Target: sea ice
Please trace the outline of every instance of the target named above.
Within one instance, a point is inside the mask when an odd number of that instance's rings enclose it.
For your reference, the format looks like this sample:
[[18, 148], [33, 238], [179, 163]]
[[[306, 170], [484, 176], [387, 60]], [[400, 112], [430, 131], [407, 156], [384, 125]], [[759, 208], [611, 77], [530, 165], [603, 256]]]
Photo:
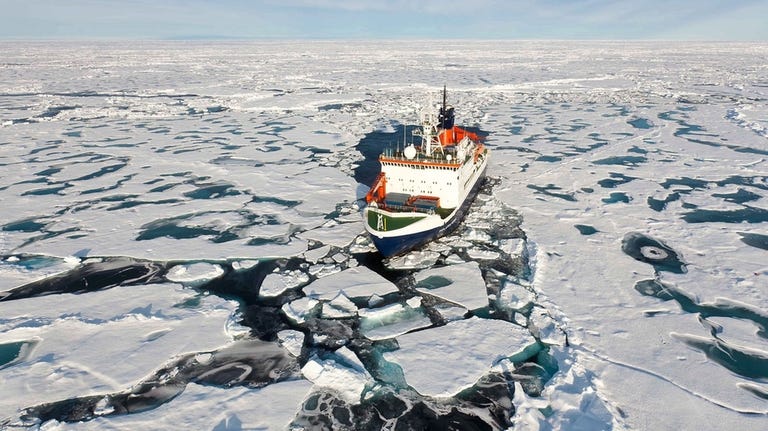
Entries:
[[[459, 107], [463, 121], [490, 134], [492, 199], [480, 196], [465, 220], [473, 238], [505, 252], [497, 259], [460, 233], [440, 240], [387, 269], [411, 271], [441, 264], [462, 265], [468, 255], [495, 270], [510, 263], [503, 258], [531, 252], [525, 269], [535, 301], [531, 327], [557, 338], [566, 331], [571, 348], [549, 345], [561, 370], [548, 382], [542, 398], [515, 399], [515, 429], [764, 429], [765, 397], [743, 363], [760, 362], [765, 340], [758, 334], [761, 311], [768, 309], [765, 293], [766, 160], [765, 45], [745, 43], [597, 42], [529, 41], [424, 44], [420, 42], [280, 43], [38, 43], [0, 42], [4, 65], [0, 70], [0, 199], [8, 216], [0, 222], [1, 289], [9, 289], [72, 268], [70, 262], [40, 263], [66, 256], [135, 256], [166, 262], [187, 260], [169, 276], [190, 287], [215, 274], [209, 265], [187, 279], [185, 264], [305, 256], [323, 302], [343, 292], [359, 304], [367, 298], [370, 306], [388, 303], [398, 287], [361, 268], [358, 277], [336, 274], [372, 250], [356, 216], [367, 187], [355, 178], [363, 140], [378, 130], [393, 132], [413, 119], [422, 95], [448, 84], [452, 105]], [[0, 418], [37, 403], [126, 388], [181, 352], [212, 349], [244, 333], [229, 330], [240, 314], [237, 303], [167, 283], [0, 302], [1, 343], [37, 340], [26, 359], [0, 370], [4, 396]], [[73, 424], [48, 422], [45, 426], [72, 429], [286, 427], [310, 389], [310, 382], [299, 380], [256, 389], [191, 386], [172, 401], [149, 411]], [[381, 310], [381, 337], [395, 336], [407, 347], [416, 333], [400, 334], [431, 325], [422, 308], [402, 304]], [[657, 272], [658, 248], [639, 250], [639, 261], [621, 251], [622, 238], [633, 232], [661, 241], [685, 259], [687, 273]], [[655, 279], [685, 294], [665, 299], [635, 290], [638, 281]], [[285, 304], [286, 315], [297, 322], [321, 312], [312, 298]], [[527, 309], [530, 297], [517, 286], [504, 286], [497, 302]], [[508, 232], [501, 206], [512, 206], [524, 219], [520, 232]], [[338, 264], [325, 261], [331, 244], [339, 248]], [[433, 330], [441, 338], [441, 327], [418, 331], [427, 344]], [[405, 368], [414, 377], [431, 359]], [[734, 364], [724, 352], [747, 355]], [[489, 335], [484, 333], [461, 345], [473, 345]], [[456, 371], [432, 376], [448, 382]], [[515, 321], [524, 325], [527, 316], [514, 312]], [[395, 331], [398, 319], [410, 322]], [[506, 240], [520, 233], [527, 240]]]
[[0, 344], [21, 340], [38, 340], [33, 350], [23, 362], [2, 370], [4, 391], [12, 391], [14, 396], [0, 398], [0, 417], [7, 417], [17, 409], [85, 394], [124, 390], [152, 371], [162, 362], [185, 352], [211, 350], [231, 341], [223, 330], [237, 303], [212, 296], [198, 297], [194, 292], [173, 283], [134, 286], [119, 286], [108, 290], [81, 295], [53, 295], [0, 303], [0, 313], [4, 318], [0, 325]]
[[336, 318], [343, 318], [354, 317], [356, 314], [358, 309], [356, 305], [347, 297], [343, 291], [340, 291], [336, 297], [329, 301], [323, 302], [322, 309], [322, 317], [331, 319]]
[[367, 338], [373, 340], [380, 340], [392, 338], [416, 329], [425, 328], [431, 326], [432, 322], [421, 307], [416, 304], [412, 305], [409, 303], [405, 305], [400, 303], [395, 303], [383, 307], [370, 309], [360, 309], [359, 314], [361, 318], [360, 323], [360, 332]]
[[278, 296], [286, 291], [286, 290], [294, 288], [309, 281], [309, 277], [304, 272], [298, 271], [291, 271], [286, 273], [271, 273], [266, 276], [262, 282], [259, 289], [259, 296], [265, 298]]
[[63, 431], [91, 431], [137, 429], [205, 429], [218, 430], [241, 429], [278, 430], [286, 429], [295, 416], [303, 401], [309, 394], [313, 386], [311, 381], [301, 379], [276, 383], [257, 390], [243, 387], [226, 388], [204, 385], [188, 384], [185, 390], [171, 401], [156, 408], [142, 413], [102, 417], [98, 417], [90, 421], [69, 423], [52, 420], [41, 425], [40, 430]]
[[397, 292], [397, 287], [386, 279], [366, 267], [358, 266], [319, 279], [304, 288], [304, 291], [307, 296], [317, 299], [331, 300], [337, 296], [340, 291], [343, 291], [346, 296], [350, 298], [357, 298], [366, 299], [373, 295], [377, 295], [381, 296], [388, 293]]
[[280, 344], [284, 347], [295, 357], [300, 357], [305, 337], [304, 333], [294, 330], [285, 330], [277, 332], [277, 337]]
[[348, 402], [352, 404], [359, 404], [363, 393], [367, 385], [372, 385], [374, 381], [355, 354], [345, 347], [341, 347], [335, 352], [325, 357], [312, 356], [302, 369], [303, 375], [317, 386], [333, 390]]
[[411, 332], [397, 337], [399, 350], [384, 353], [384, 358], [399, 365], [402, 369], [408, 384], [421, 394], [431, 396], [451, 396], [472, 385], [498, 361], [507, 358], [516, 361], [522, 361], [534, 355], [539, 349], [538, 343], [525, 328], [500, 320], [489, 320], [474, 317], [464, 320], [452, 321], [443, 326], [424, 331]]
[[297, 324], [301, 324], [304, 323], [307, 317], [312, 315], [317, 311], [317, 307], [320, 302], [316, 299], [308, 297], [303, 297], [287, 303], [282, 306], [281, 308], [286, 317]]
[[422, 293], [438, 297], [462, 306], [470, 310], [474, 310], [488, 306], [488, 300], [486, 288], [478, 263], [473, 261], [459, 264], [422, 270], [414, 275], [416, 283], [416, 290]]
[[224, 274], [224, 270], [219, 265], [201, 262], [191, 264], [177, 265], [168, 270], [165, 277], [170, 281], [180, 283], [192, 287], [199, 286]]

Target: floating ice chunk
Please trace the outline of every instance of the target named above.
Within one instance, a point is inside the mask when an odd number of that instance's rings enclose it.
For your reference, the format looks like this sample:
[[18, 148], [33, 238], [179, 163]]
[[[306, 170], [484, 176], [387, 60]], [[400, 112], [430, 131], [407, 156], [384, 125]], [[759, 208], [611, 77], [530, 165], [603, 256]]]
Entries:
[[232, 262], [232, 267], [234, 271], [245, 270], [250, 269], [258, 265], [259, 261], [260, 260], [241, 260]]
[[348, 259], [346, 255], [342, 253], [336, 253], [332, 258], [334, 261], [335, 262], [339, 264], [344, 262]]
[[515, 313], [513, 318], [515, 323], [523, 327], [526, 327], [528, 323], [527, 318], [524, 314], [519, 313]]
[[530, 306], [535, 301], [535, 294], [525, 287], [508, 279], [504, 283], [499, 294], [497, 303], [501, 309], [520, 311]]
[[335, 298], [330, 301], [323, 304], [322, 313], [322, 317], [327, 318], [339, 318], [354, 317], [357, 312], [357, 306], [341, 291]]
[[352, 298], [367, 298], [373, 295], [377, 295], [381, 296], [390, 293], [398, 291], [397, 287], [392, 283], [373, 271], [363, 266], [357, 266], [320, 279], [302, 288], [306, 295], [312, 298], [330, 300], [337, 296], [342, 287], [347, 297]]
[[110, 403], [109, 398], [105, 396], [105, 397], [100, 400], [95, 406], [93, 411], [94, 415], [101, 416], [107, 415], [113, 413], [115, 410], [114, 406]]
[[300, 271], [291, 271], [287, 273], [271, 273], [266, 276], [259, 289], [259, 297], [263, 298], [276, 297], [288, 290], [299, 286], [300, 285], [309, 281], [309, 277], [304, 273]]
[[442, 253], [447, 253], [451, 251], [451, 247], [448, 245], [442, 242], [438, 241], [433, 241], [429, 243], [428, 244], [428, 250], [429, 250], [433, 252], [444, 254]]
[[308, 270], [309, 274], [314, 276], [320, 278], [326, 277], [341, 271], [341, 269], [338, 265], [332, 264], [317, 264], [311, 266]]
[[311, 250], [307, 250], [303, 255], [305, 260], [315, 265], [320, 259], [324, 257], [329, 253], [331, 248], [328, 244]]
[[294, 330], [284, 330], [277, 333], [277, 337], [280, 344], [288, 350], [294, 357], [300, 357], [305, 336], [302, 332]]
[[414, 250], [404, 255], [390, 258], [386, 264], [389, 268], [398, 270], [415, 269], [427, 268], [432, 266], [436, 263], [440, 256], [440, 253], [429, 250]]
[[330, 245], [338, 247], [346, 247], [351, 241], [363, 228], [361, 219], [354, 222], [336, 223], [337, 222], [327, 223], [320, 227], [300, 233], [297, 237], [308, 240], [317, 241]]
[[179, 283], [188, 287], [195, 287], [200, 286], [224, 274], [224, 270], [219, 265], [202, 262], [177, 265], [169, 269], [165, 276], [167, 280]]
[[398, 336], [399, 350], [384, 353], [384, 359], [397, 363], [402, 369], [407, 383], [422, 395], [433, 396], [451, 396], [472, 385], [498, 361], [505, 358], [515, 361], [523, 361], [538, 352], [540, 346], [526, 329], [502, 320], [494, 320], [472, 317], [468, 319], [450, 322], [444, 326], [430, 329], [429, 332], [419, 331]]
[[539, 308], [534, 308], [529, 317], [529, 330], [543, 343], [551, 345], [565, 345], [565, 339], [564, 334], [557, 323], [551, 316], [547, 310]]
[[360, 319], [360, 332], [367, 338], [371, 340], [381, 340], [395, 337], [413, 330], [428, 327], [433, 324], [422, 308], [416, 308], [399, 303], [395, 303], [378, 309], [359, 309]]
[[467, 254], [468, 254], [470, 258], [480, 260], [496, 260], [501, 256], [498, 252], [490, 250], [484, 250], [476, 247], [472, 247], [467, 250]]
[[[490, 242], [491, 238], [489, 234], [483, 230], [470, 227], [465, 231], [463, 235], [463, 239], [470, 241], [483, 242]], [[483, 226], [477, 226], [483, 228], [489, 228], [485, 222]]]
[[384, 300], [383, 298], [378, 295], [373, 294], [369, 299], [368, 302], [368, 307], [370, 308], [374, 308]]
[[477, 262], [467, 262], [461, 264], [424, 270], [415, 274], [416, 286], [417, 291], [444, 299], [462, 306], [470, 310], [474, 310], [488, 306], [488, 298], [484, 280]]
[[422, 298], [417, 296], [415, 296], [405, 301], [407, 305], [412, 308], [417, 308], [421, 306], [422, 304]]
[[438, 304], [434, 307], [435, 309], [445, 321], [449, 321], [458, 320], [464, 319], [468, 311], [467, 309], [461, 306], [457, 306], [449, 303], [441, 303], [443, 304]]
[[498, 248], [511, 256], [526, 256], [526, 241], [521, 238], [505, 238], [497, 241]]
[[317, 300], [309, 297], [303, 297], [282, 305], [282, 310], [286, 316], [288, 318], [297, 324], [303, 324], [306, 320], [306, 318], [314, 313], [316, 307], [320, 303]]
[[359, 404], [366, 385], [373, 383], [373, 379], [354, 354], [345, 347], [341, 347], [335, 353], [324, 359], [319, 358], [316, 354], [312, 356], [302, 369], [302, 374], [315, 385], [336, 391], [343, 399], [352, 404]]

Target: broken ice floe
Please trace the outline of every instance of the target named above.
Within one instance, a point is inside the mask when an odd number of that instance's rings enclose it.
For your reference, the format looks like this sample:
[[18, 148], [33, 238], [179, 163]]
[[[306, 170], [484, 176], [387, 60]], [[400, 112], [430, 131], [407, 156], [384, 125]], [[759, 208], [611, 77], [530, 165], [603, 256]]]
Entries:
[[302, 373], [304, 377], [311, 381], [317, 386], [323, 387], [338, 393], [349, 403], [358, 404], [366, 387], [373, 384], [373, 380], [366, 369], [353, 352], [342, 346], [333, 353], [322, 358], [312, 356], [302, 368]]
[[488, 297], [484, 280], [480, 271], [479, 266], [475, 261], [466, 263], [424, 270], [414, 274], [416, 283], [414, 287], [420, 293], [434, 296], [459, 305], [469, 310], [476, 310], [488, 306]]
[[201, 262], [187, 265], [178, 265], [171, 267], [165, 275], [166, 279], [189, 286], [200, 286], [224, 274], [224, 270], [218, 265]]
[[417, 329], [425, 328], [431, 326], [432, 322], [421, 307], [414, 307], [409, 304], [395, 303], [383, 307], [370, 309], [359, 309], [360, 321], [360, 330], [362, 335], [371, 340], [382, 340], [392, 338], [411, 331]]
[[[522, 361], [536, 354], [540, 347], [527, 329], [501, 320], [490, 320], [473, 317], [468, 319], [450, 322], [441, 327], [430, 329], [428, 339], [421, 330], [397, 337], [399, 349], [384, 353], [384, 358], [399, 365], [402, 369], [408, 384], [421, 394], [433, 396], [451, 396], [472, 385], [499, 360], [509, 358], [513, 361]], [[471, 349], [461, 349], [456, 346], [471, 346]]]
[[380, 275], [363, 266], [359, 266], [320, 278], [304, 288], [305, 294], [315, 299], [332, 300], [341, 290], [348, 298], [368, 298], [374, 295], [382, 296], [397, 291], [397, 287]]

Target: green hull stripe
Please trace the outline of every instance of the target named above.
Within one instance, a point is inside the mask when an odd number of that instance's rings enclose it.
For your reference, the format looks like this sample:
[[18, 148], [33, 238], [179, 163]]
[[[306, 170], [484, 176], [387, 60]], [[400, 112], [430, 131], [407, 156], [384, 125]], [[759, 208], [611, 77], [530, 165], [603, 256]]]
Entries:
[[427, 217], [423, 216], [407, 217], [391, 217], [385, 214], [372, 210], [368, 211], [367, 223], [373, 230], [385, 232], [400, 229], [423, 219]]

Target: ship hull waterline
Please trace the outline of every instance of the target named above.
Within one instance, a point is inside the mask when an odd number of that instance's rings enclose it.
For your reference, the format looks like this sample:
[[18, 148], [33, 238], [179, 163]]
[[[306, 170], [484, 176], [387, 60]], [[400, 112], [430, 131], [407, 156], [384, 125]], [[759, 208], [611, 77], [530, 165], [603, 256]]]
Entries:
[[[437, 226], [427, 229], [414, 232], [410, 231], [402, 234], [397, 234], [397, 231], [392, 231], [393, 234], [374, 231], [366, 222], [366, 228], [375, 246], [384, 258], [388, 258], [402, 254], [452, 232], [461, 223], [485, 180], [486, 165], [482, 169], [476, 179], [474, 184], [461, 205], [457, 208]], [[368, 211], [378, 211], [366, 206], [364, 218], [368, 220]], [[427, 217], [440, 217], [435, 215]], [[414, 213], [420, 215], [424, 214]]]

